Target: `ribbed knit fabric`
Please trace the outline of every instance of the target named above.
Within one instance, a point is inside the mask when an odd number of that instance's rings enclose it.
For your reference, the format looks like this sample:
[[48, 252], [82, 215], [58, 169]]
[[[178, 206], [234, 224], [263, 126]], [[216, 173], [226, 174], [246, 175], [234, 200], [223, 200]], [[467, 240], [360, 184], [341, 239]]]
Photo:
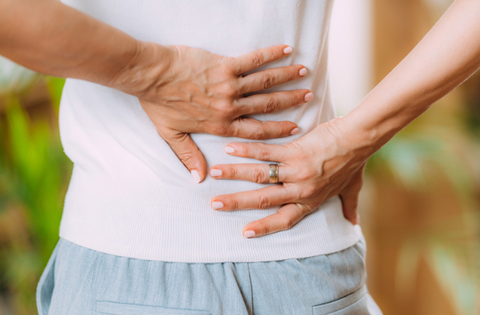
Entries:
[[[267, 186], [245, 181], [214, 180], [208, 177], [202, 184], [195, 184], [188, 171], [161, 137], [135, 97], [116, 90], [81, 80], [68, 79], [63, 92], [60, 110], [60, 133], [65, 152], [74, 163], [74, 170], [66, 197], [60, 232], [60, 236], [79, 245], [105, 253], [142, 259], [182, 262], [247, 262], [276, 260], [314, 256], [342, 250], [356, 243], [360, 237], [360, 231], [343, 217], [341, 202], [338, 196], [331, 198], [289, 230], [251, 239], [242, 237], [242, 229], [248, 223], [276, 212], [278, 207], [265, 210], [215, 211], [210, 206], [211, 198], [218, 195], [261, 188]], [[165, 45], [176, 44], [202, 48], [220, 55], [237, 56], [260, 48], [278, 44], [287, 44], [293, 47], [292, 55], [250, 71], [302, 63], [309, 71], [306, 77], [271, 88], [266, 92], [304, 88], [312, 89], [315, 98], [304, 105], [270, 114], [252, 116], [261, 120], [288, 120], [296, 122], [300, 128], [299, 134], [287, 138], [267, 140], [261, 142], [282, 144], [292, 141], [312, 130], [319, 124], [334, 118], [335, 114], [329, 91], [327, 64], [327, 37], [332, 0], [202, 0], [143, 0], [137, 1], [115, 0], [64, 0], [65, 3], [118, 28], [141, 40], [156, 42]], [[204, 134], [193, 134], [192, 137], [203, 153], [209, 166], [222, 163], [249, 163], [258, 161], [230, 156], [224, 153], [224, 146], [230, 142], [251, 140], [220, 137]]]

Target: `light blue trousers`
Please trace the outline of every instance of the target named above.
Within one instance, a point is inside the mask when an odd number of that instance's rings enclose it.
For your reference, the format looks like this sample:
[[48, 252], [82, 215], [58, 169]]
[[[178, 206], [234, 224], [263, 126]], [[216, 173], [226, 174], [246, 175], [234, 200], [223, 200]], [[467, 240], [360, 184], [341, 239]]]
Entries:
[[339, 315], [353, 314], [357, 315], [382, 314], [378, 307], [368, 293], [366, 286], [365, 257], [365, 243], [364, 238], [354, 246], [335, 253], [304, 258], [262, 262], [185, 263], [143, 260], [110, 255], [79, 246], [64, 239], [60, 239], [42, 275], [37, 288], [37, 307], [40, 315], [97, 315], [102, 314], [129, 315], [308, 315], [334, 314]]

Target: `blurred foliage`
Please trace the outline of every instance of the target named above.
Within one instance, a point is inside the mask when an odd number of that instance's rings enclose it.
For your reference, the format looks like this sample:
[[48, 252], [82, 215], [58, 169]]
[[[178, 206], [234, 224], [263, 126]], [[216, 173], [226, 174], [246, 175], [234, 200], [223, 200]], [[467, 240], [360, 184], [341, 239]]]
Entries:
[[[403, 296], [409, 292], [414, 292], [420, 259], [424, 259], [430, 266], [442, 288], [459, 315], [480, 314], [479, 302], [480, 296], [480, 210], [477, 194], [480, 189], [480, 139], [469, 123], [468, 117], [463, 110], [451, 113], [442, 109], [436, 109], [422, 116], [401, 131], [369, 160], [366, 171], [369, 176], [376, 177], [392, 176], [393, 180], [414, 191], [433, 191], [438, 188], [437, 184], [448, 181], [461, 205], [460, 214], [453, 214], [448, 220], [444, 220], [421, 229], [412, 234], [403, 244], [399, 259], [397, 274], [397, 285], [398, 293]], [[454, 105], [446, 102], [448, 107]]]
[[[25, 90], [4, 93], [1, 99], [4, 109], [3, 121], [0, 127], [0, 204], [0, 290], [6, 298], [6, 302], [16, 315], [36, 314], [35, 301], [35, 291], [37, 283], [45, 265], [58, 240], [58, 233], [65, 195], [72, 168], [71, 162], [65, 155], [62, 148], [57, 127], [49, 125], [45, 119], [38, 119], [31, 121], [27, 112], [20, 104], [20, 99], [30, 85], [26, 85]], [[58, 116], [58, 107], [64, 79], [39, 77], [35, 80], [44, 80], [51, 96], [52, 109]]]
[[[397, 272], [397, 288], [400, 294], [405, 295], [414, 287], [416, 274], [420, 259], [425, 259], [445, 292], [445, 296], [449, 299], [456, 310], [456, 314], [474, 315], [480, 312], [478, 303], [480, 292], [480, 249], [479, 232], [480, 214], [476, 211], [468, 211], [461, 216], [452, 218], [439, 224], [418, 232], [411, 236], [403, 245]], [[469, 228], [465, 223], [471, 223]]]

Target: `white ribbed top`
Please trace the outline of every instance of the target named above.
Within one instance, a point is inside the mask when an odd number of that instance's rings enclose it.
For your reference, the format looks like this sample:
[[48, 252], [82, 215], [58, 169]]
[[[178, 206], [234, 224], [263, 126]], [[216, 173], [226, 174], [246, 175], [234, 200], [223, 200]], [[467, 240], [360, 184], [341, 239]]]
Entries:
[[[215, 180], [208, 178], [200, 184], [195, 184], [190, 174], [161, 137], [135, 97], [116, 90], [81, 80], [68, 79], [64, 89], [60, 109], [60, 133], [65, 152], [74, 163], [73, 173], [66, 197], [60, 232], [60, 236], [79, 245], [110, 254], [143, 259], [183, 262], [246, 262], [276, 260], [305, 257], [335, 252], [353, 245], [360, 238], [360, 231], [343, 217], [339, 196], [331, 198], [289, 230], [257, 238], [247, 239], [242, 236], [242, 229], [248, 223], [276, 212], [278, 207], [265, 210], [215, 211], [210, 206], [211, 198], [218, 195], [261, 188], [265, 185], [242, 181]], [[278, 44], [288, 44], [294, 49], [290, 56], [263, 66], [254, 70], [302, 63], [310, 71], [304, 78], [273, 87], [269, 91], [303, 88], [311, 89], [315, 98], [303, 105], [272, 114], [252, 116], [261, 120], [288, 120], [296, 122], [300, 128], [300, 134], [286, 138], [262, 141], [268, 143], [287, 143], [305, 134], [319, 124], [334, 118], [335, 114], [329, 92], [327, 69], [327, 36], [332, 0], [205, 0], [201, 1], [181, 0], [145, 0], [137, 1], [115, 0], [64, 0], [65, 3], [116, 27], [141, 40], [167, 45], [176, 44], [202, 48], [220, 55], [237, 56], [260, 48]], [[229, 142], [250, 140], [220, 137], [204, 134], [193, 134], [193, 138], [203, 153], [209, 166], [222, 163], [248, 163], [257, 161], [225, 155], [224, 148]]]

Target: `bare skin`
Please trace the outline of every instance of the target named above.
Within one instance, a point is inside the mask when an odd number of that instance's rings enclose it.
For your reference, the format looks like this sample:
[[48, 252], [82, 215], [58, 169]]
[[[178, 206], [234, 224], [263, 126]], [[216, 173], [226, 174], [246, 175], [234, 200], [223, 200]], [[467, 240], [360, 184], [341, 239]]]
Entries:
[[277, 45], [260, 49], [237, 57], [220, 56], [201, 49], [182, 46], [165, 46], [137, 40], [119, 30], [54, 0], [0, 0], [0, 54], [35, 71], [56, 76], [81, 79], [111, 87], [138, 97], [142, 106], [162, 137], [166, 140], [197, 182], [203, 181], [206, 174], [206, 163], [204, 157], [190, 137], [190, 133], [208, 133], [221, 136], [234, 136], [249, 139], [268, 139], [288, 136], [298, 131], [297, 125], [291, 122], [260, 121], [241, 117], [246, 114], [267, 113], [302, 104], [314, 97], [307, 89], [243, 96], [247, 92], [260, 91], [275, 85], [298, 79], [307, 74], [303, 64], [269, 69], [243, 76], [242, 73], [287, 56], [292, 50], [286, 45]]
[[[280, 184], [254, 191], [218, 196], [212, 199], [212, 207], [220, 211], [229, 211], [238, 209], [263, 208], [282, 206], [277, 213], [247, 224], [243, 229], [244, 237], [252, 234], [256, 237], [289, 229], [330, 197], [338, 195], [342, 198], [344, 216], [353, 223], [357, 223], [357, 212], [358, 195], [363, 183], [363, 171], [367, 160], [399, 131], [424, 112], [435, 102], [467, 79], [480, 68], [480, 2], [475, 0], [456, 0], [432, 29], [398, 66], [392, 71], [347, 115], [323, 124], [299, 139], [285, 145], [270, 145], [258, 143], [232, 143], [227, 145], [232, 155], [280, 163]], [[214, 165], [209, 172], [215, 179], [232, 179], [268, 183], [268, 164]]]

